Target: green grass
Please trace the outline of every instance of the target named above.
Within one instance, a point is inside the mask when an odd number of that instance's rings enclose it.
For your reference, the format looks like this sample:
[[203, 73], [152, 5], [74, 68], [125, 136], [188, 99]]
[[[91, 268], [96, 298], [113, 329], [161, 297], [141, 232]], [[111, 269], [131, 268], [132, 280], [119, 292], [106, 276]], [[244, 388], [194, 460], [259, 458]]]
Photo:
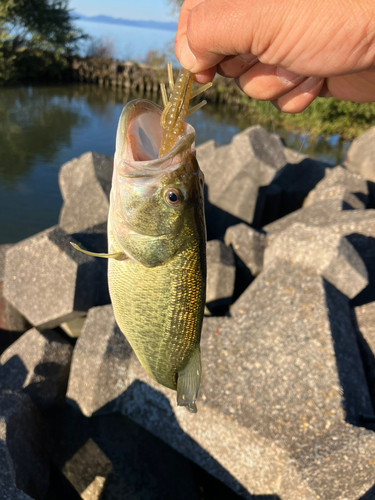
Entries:
[[344, 139], [352, 139], [362, 134], [369, 128], [375, 124], [375, 103], [355, 103], [347, 101], [342, 101], [332, 98], [317, 98], [306, 110], [298, 114], [291, 114], [283, 113], [277, 110], [268, 102], [257, 101], [253, 99], [248, 99], [243, 112], [245, 116], [250, 115], [257, 118], [263, 124], [272, 122], [276, 125], [295, 132], [308, 132], [311, 136], [339, 134]]

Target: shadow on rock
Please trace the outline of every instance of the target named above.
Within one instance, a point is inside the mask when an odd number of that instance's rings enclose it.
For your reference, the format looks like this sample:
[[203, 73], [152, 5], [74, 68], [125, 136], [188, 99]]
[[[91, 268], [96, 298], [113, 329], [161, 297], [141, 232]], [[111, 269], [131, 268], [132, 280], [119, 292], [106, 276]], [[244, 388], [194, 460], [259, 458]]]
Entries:
[[23, 362], [19, 356], [15, 355], [2, 365], [0, 365], [0, 391], [10, 390], [11, 391], [18, 391], [23, 385], [27, 377], [28, 371]]
[[359, 500], [374, 500], [375, 498], [375, 484], [373, 487], [368, 490], [365, 494], [358, 499]]
[[375, 253], [375, 238], [369, 237], [362, 234], [354, 233], [346, 237], [361, 257], [367, 269], [369, 283], [367, 287], [353, 299], [351, 301], [351, 306], [355, 307], [375, 301], [375, 261], [374, 257]]
[[271, 183], [267, 187], [267, 199], [269, 192], [272, 196], [271, 199], [278, 194], [279, 198], [277, 216], [275, 210], [271, 210], [266, 200], [266, 208], [262, 222], [263, 226], [273, 221], [301, 208], [305, 198], [309, 193], [324, 177], [326, 168], [332, 168], [332, 166], [310, 158], [306, 158], [297, 164], [287, 164], [277, 172]]
[[[56, 491], [68, 496], [71, 485], [80, 495], [96, 488], [102, 500], [113, 500], [129, 498], [143, 500], [176, 500], [203, 500], [247, 498], [253, 500], [279, 500], [277, 495], [264, 495], [252, 496], [216, 461], [179, 427], [169, 402], [162, 394], [140, 381], [136, 381], [115, 401], [110, 403], [91, 418], [86, 418], [75, 408], [67, 406], [64, 413], [57, 414], [50, 413], [48, 419], [56, 442], [54, 462], [62, 473], [53, 472], [55, 486], [46, 500], [61, 500], [67, 496], [56, 496]], [[184, 442], [187, 456], [193, 457], [198, 455], [215, 471], [215, 475], [236, 486], [236, 493], [184, 456], [160, 439], [146, 430], [143, 420], [148, 420], [154, 423], [156, 418], [161, 427], [170, 429], [170, 441]], [[113, 410], [113, 402], [121, 412], [105, 413]], [[132, 418], [134, 410], [137, 412], [137, 424]]]
[[[374, 413], [375, 413], [375, 357], [373, 352], [364, 336], [361, 332], [354, 311], [352, 311], [352, 320], [355, 330], [359, 349], [367, 382], [369, 388], [372, 405]], [[360, 424], [375, 431], [375, 414], [369, 415], [361, 415], [361, 419]]]
[[208, 188], [206, 184], [204, 187], [205, 211], [206, 222], [207, 232], [207, 240], [209, 241], [214, 239], [218, 239], [223, 241], [225, 233], [228, 227], [235, 225], [244, 221], [237, 217], [229, 213], [214, 205], [209, 201], [208, 196]]
[[[324, 284], [328, 314], [335, 353], [335, 358], [339, 380], [343, 393], [343, 404], [346, 422], [358, 426], [362, 426], [361, 415], [371, 413], [372, 407], [369, 397], [369, 393], [362, 367], [362, 362], [359, 350], [355, 349], [357, 342], [350, 312], [348, 299], [331, 284], [324, 280]], [[332, 311], [342, 311], [344, 314], [332, 314]]]

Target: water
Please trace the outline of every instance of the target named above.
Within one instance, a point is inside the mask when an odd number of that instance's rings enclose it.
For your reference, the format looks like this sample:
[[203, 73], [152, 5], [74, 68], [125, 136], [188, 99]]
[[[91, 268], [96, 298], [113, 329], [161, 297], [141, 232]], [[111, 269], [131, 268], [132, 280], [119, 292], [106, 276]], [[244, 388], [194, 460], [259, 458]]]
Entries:
[[[17, 242], [57, 223], [62, 202], [58, 184], [58, 172], [62, 164], [88, 151], [92, 151], [113, 156], [115, 147], [115, 136], [119, 117], [125, 103], [134, 97], [118, 89], [101, 88], [93, 85], [78, 84], [65, 86], [27, 87], [0, 89], [0, 244]], [[239, 121], [233, 110], [224, 110], [215, 106], [207, 106], [187, 119], [197, 130], [197, 145], [213, 138], [220, 145], [229, 143], [232, 136], [254, 123]], [[289, 147], [302, 151], [335, 165], [342, 160], [348, 145], [333, 140], [334, 145], [324, 141], [312, 142], [308, 137], [294, 135], [281, 130], [275, 130], [282, 136]]]
[[[164, 52], [168, 51], [168, 59], [174, 64], [178, 64], [173, 52], [173, 47], [175, 32], [166, 30], [160, 30], [112, 24], [92, 22], [92, 21], [75, 20], [74, 24], [95, 39], [101, 39], [110, 44], [113, 49], [113, 58], [122, 61], [133, 60], [142, 61], [150, 50], [155, 50]], [[85, 41], [80, 43], [80, 54], [84, 56], [91, 41]]]

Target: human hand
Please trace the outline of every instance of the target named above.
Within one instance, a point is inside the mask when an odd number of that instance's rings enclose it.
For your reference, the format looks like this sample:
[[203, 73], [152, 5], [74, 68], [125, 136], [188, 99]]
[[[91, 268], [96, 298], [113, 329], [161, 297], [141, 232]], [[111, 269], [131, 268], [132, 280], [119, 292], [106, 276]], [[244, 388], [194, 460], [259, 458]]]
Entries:
[[317, 96], [332, 97], [359, 102], [375, 102], [375, 0], [282, 0], [185, 0], [181, 9], [175, 43], [175, 52], [183, 67], [193, 72], [198, 82], [205, 83], [212, 80], [216, 72], [224, 76], [234, 78], [245, 93], [258, 100], [269, 100], [281, 111], [295, 113], [303, 111]]

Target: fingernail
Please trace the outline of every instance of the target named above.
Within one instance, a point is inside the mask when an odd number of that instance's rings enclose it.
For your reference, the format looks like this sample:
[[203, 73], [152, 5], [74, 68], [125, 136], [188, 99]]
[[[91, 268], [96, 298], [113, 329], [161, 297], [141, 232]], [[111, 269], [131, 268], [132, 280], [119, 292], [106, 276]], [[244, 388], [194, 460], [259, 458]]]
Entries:
[[248, 54], [243, 54], [238, 56], [239, 58], [240, 59], [247, 63], [249, 66], [253, 66], [257, 61], [258, 63], [258, 58], [250, 53]]
[[188, 69], [186, 70], [192, 71], [196, 63], [196, 58], [192, 52], [191, 51], [187, 42], [188, 41], [186, 41], [181, 50], [180, 57], [180, 62], [183, 68]]
[[301, 82], [302, 82], [305, 77], [286, 70], [278, 67], [276, 73], [277, 76], [282, 83], [287, 84], [297, 84]]
[[324, 78], [318, 77], [309, 77], [299, 85], [299, 90], [303, 92], [304, 93], [308, 93], [315, 89], [320, 85], [322, 85], [323, 79]]

